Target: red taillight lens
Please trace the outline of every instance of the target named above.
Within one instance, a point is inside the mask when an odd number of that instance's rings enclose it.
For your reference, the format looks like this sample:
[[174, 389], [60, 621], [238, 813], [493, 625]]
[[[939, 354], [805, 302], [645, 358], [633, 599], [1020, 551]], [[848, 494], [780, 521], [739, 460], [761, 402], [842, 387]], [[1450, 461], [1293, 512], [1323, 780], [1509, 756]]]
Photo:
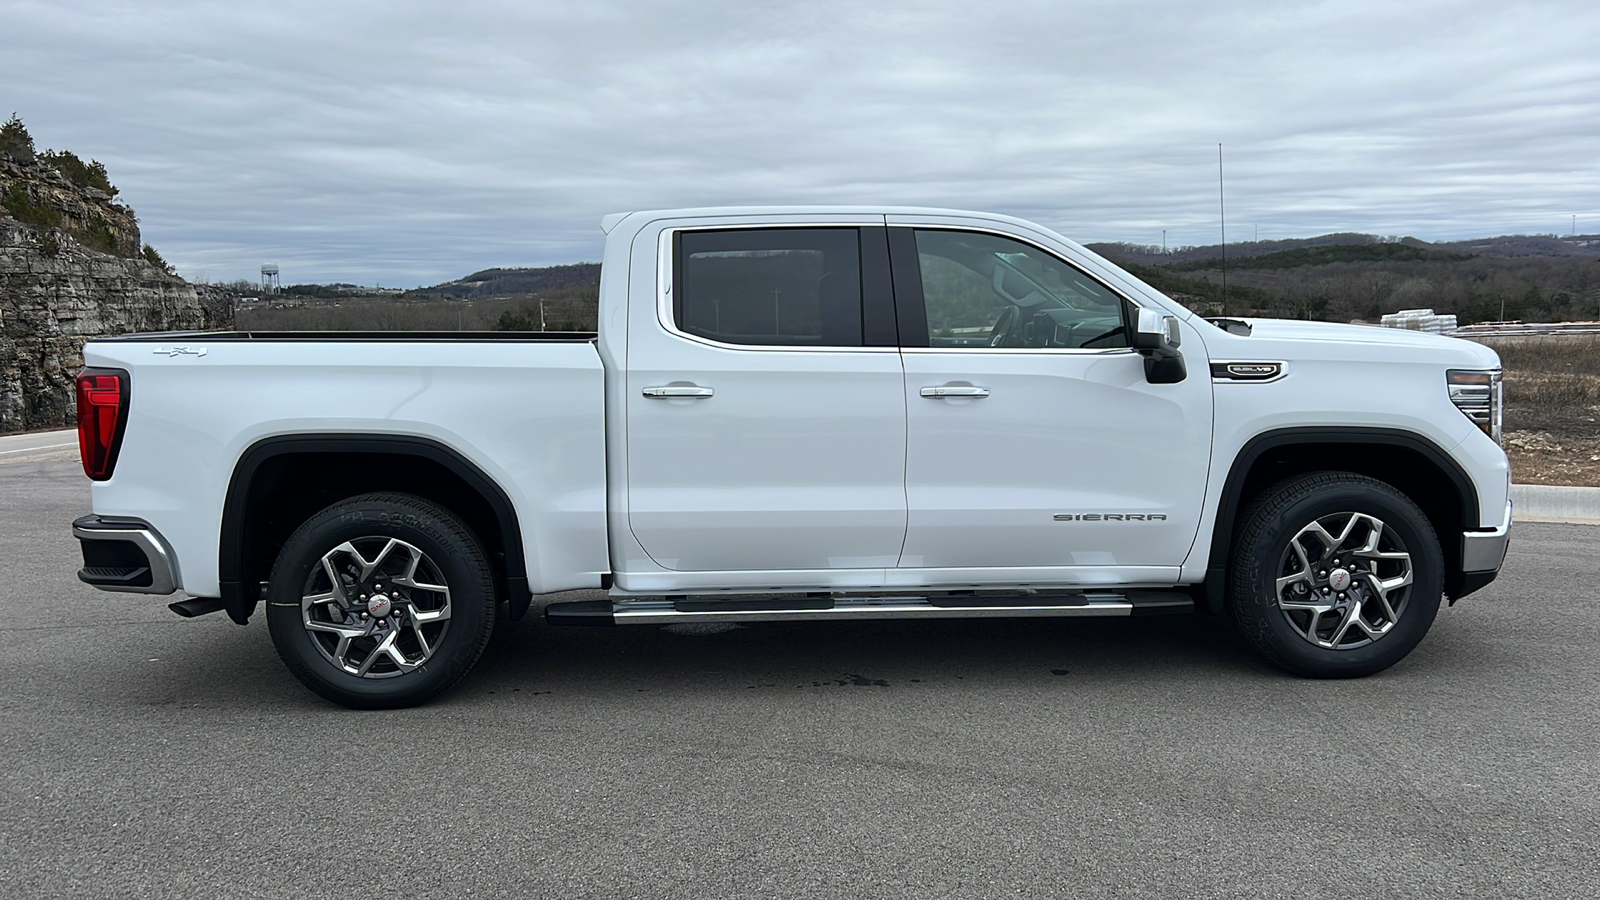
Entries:
[[128, 375], [121, 371], [101, 369], [85, 369], [76, 378], [77, 420], [81, 460], [86, 475], [97, 482], [109, 479], [115, 463], [123, 426], [126, 420], [128, 393]]

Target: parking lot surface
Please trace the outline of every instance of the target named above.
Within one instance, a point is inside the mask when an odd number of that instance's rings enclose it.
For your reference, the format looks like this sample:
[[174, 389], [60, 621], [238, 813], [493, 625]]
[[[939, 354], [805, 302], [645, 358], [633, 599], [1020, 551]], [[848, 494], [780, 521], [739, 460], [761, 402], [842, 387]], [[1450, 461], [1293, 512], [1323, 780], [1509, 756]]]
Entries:
[[79, 584], [70, 520], [89, 511], [88, 488], [74, 457], [59, 450], [0, 457], [0, 804], [0, 895], [11, 897], [839, 897], [1596, 897], [1600, 886], [1600, 656], [1593, 619], [1600, 526], [1520, 524], [1501, 580], [1441, 614], [1426, 642], [1397, 668], [1366, 680], [1314, 682], [1287, 676], [1256, 660], [1222, 622], [1204, 618], [830, 623], [714, 628], [551, 629], [536, 618], [502, 623], [476, 672], [443, 699], [417, 710], [357, 713], [327, 704], [299, 686], [279, 662], [260, 619], [242, 629], [219, 615], [182, 621], [159, 598], [105, 594]]

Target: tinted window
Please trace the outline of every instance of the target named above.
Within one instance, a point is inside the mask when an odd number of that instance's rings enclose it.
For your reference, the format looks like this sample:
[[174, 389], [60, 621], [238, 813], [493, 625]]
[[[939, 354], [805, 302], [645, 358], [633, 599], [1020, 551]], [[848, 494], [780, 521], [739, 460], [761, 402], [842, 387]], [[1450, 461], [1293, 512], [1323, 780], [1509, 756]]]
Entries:
[[683, 332], [726, 343], [770, 345], [862, 346], [861, 252], [857, 229], [832, 228], [775, 229], [683, 232], [677, 235], [673, 307], [676, 326]]
[[1124, 317], [1124, 302], [1112, 291], [1043, 250], [1009, 238], [973, 232], [917, 230], [916, 241], [926, 312], [929, 347], [1119, 348], [1129, 346]]

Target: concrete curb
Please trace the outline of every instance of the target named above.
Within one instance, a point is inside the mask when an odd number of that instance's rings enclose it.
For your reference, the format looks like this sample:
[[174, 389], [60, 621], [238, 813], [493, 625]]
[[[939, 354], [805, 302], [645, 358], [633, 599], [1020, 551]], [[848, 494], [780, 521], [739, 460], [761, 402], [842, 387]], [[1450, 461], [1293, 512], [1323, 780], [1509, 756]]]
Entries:
[[1600, 488], [1567, 486], [1529, 485], [1511, 485], [1514, 521], [1588, 524], [1600, 524]]

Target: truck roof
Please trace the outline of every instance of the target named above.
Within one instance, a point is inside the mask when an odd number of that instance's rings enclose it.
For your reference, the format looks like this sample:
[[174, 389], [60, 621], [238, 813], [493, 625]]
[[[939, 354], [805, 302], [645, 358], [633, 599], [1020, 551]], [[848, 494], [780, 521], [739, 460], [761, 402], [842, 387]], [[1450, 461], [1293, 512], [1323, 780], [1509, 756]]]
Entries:
[[890, 215], [960, 217], [1005, 222], [1034, 229], [1042, 227], [1036, 223], [1016, 217], [988, 212], [934, 207], [897, 206], [827, 205], [777, 205], [763, 206], [700, 207], [658, 210], [643, 210], [608, 214], [601, 219], [602, 232], [609, 234], [622, 220], [639, 215], [647, 220], [679, 218], [747, 218], [759, 216], [797, 216], [820, 217], [832, 215]]

